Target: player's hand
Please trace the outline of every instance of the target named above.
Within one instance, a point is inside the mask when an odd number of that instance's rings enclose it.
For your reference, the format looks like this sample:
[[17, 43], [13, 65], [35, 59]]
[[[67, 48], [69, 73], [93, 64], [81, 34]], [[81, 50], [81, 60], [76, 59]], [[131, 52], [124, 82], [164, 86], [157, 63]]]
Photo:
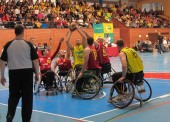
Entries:
[[75, 25], [76, 29], [78, 29], [79, 28], [78, 24]]
[[64, 40], [64, 38], [62, 37], [59, 42], [62, 43]]
[[35, 78], [35, 82], [38, 82], [40, 79], [40, 75], [37, 75], [36, 73]]
[[81, 29], [83, 30], [81, 31], [85, 33], [86, 32], [85, 29]]
[[120, 83], [123, 83], [123, 80], [126, 78], [122, 77], [118, 79], [119, 84]]
[[78, 76], [79, 79], [83, 74], [81, 71]]
[[0, 81], [3, 86], [5, 86], [6, 81], [5, 77], [1, 77], [1, 81]]
[[73, 32], [70, 30], [66, 33], [66, 37], [69, 36], [70, 32], [71, 33]]
[[77, 25], [77, 23], [76, 22], [72, 22], [71, 25], [72, 27]]

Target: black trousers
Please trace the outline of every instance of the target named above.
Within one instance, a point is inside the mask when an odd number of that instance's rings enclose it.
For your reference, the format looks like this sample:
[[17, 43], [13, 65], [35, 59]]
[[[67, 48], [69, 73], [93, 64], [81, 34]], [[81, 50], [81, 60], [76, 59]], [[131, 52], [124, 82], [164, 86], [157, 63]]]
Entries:
[[[127, 79], [131, 81], [133, 82], [131, 83], [134, 83], [136, 85], [140, 84], [142, 81], [144, 77], [144, 75], [143, 71], [139, 71], [141, 72], [128, 74], [127, 72], [126, 76], [126, 80]], [[115, 82], [120, 78], [122, 77], [122, 72], [118, 72], [112, 75], [112, 81]], [[120, 89], [123, 88], [122, 86], [124, 86], [125, 89], [126, 85], [125, 87], [123, 83], [117, 83], [116, 86], [116, 90], [119, 94]]]
[[101, 73], [102, 78], [103, 76], [103, 74], [111, 72], [111, 63], [109, 61], [108, 63], [102, 64], [99, 65], [102, 67]]
[[46, 84], [46, 89], [51, 88], [49, 87], [53, 86], [53, 82], [55, 79], [55, 73], [53, 71], [49, 70], [41, 70], [41, 74], [43, 74], [41, 81], [42, 80], [44, 84], [45, 86]]
[[20, 69], [16, 70], [9, 70], [9, 93], [8, 106], [8, 110], [6, 118], [7, 118], [7, 122], [12, 122], [13, 119], [15, 114], [16, 108], [18, 104], [20, 98], [22, 98], [22, 112], [21, 110], [22, 116], [22, 121], [25, 122], [30, 122], [31, 117], [32, 113], [33, 99], [33, 70], [31, 69]]

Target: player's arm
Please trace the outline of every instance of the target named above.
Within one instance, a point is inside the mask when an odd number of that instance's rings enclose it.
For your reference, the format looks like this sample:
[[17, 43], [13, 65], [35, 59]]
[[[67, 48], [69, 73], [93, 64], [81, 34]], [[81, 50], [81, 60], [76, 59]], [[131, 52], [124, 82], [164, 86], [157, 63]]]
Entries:
[[55, 71], [55, 70], [58, 64], [56, 63], [59, 61], [55, 60], [54, 64], [51, 68], [54, 73]]
[[120, 82], [124, 80], [126, 76], [127, 72], [127, 61], [126, 56], [124, 52], [121, 52], [119, 55], [122, 66], [122, 77], [117, 81], [121, 81]]
[[40, 70], [39, 61], [40, 60], [37, 59], [33, 60], [33, 63], [35, 71], [36, 77], [35, 75], [36, 81], [36, 82], [40, 80], [40, 74], [41, 76]]
[[70, 61], [70, 57], [71, 53], [70, 55], [70, 50], [67, 45], [66, 54], [66, 59], [69, 59]]
[[82, 44], [85, 49], [87, 45], [87, 43], [86, 37], [83, 33], [83, 31], [78, 28], [78, 25], [76, 25], [76, 28], [80, 35], [81, 35], [82, 39]]
[[64, 40], [63, 36], [59, 41], [58, 47], [56, 49], [54, 53], [51, 57], [51, 60], [55, 59], [54, 58], [58, 53], [60, 49], [61, 45]]
[[72, 50], [74, 49], [72, 44], [70, 42], [70, 38], [72, 33], [73, 32], [69, 31], [66, 36], [67, 36], [66, 41], [66, 43], [69, 49]]
[[88, 64], [89, 56], [90, 52], [90, 48], [86, 48], [84, 51], [84, 63], [82, 67], [82, 69], [79, 75], [79, 77], [81, 77], [83, 73], [86, 69]]
[[3, 86], [5, 86], [6, 80], [4, 75], [5, 71], [5, 66], [6, 62], [2, 60], [0, 60], [0, 64], [1, 76], [1, 81], [0, 81]]

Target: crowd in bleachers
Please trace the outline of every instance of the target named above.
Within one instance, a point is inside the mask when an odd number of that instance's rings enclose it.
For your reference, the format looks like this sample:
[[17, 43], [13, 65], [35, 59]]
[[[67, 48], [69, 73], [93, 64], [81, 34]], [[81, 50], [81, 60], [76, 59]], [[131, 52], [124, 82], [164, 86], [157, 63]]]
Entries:
[[127, 6], [127, 4], [122, 4], [124, 5], [118, 6], [117, 7], [113, 9], [113, 17], [115, 18], [126, 25], [127, 27], [136, 28], [163, 28], [170, 27], [169, 22], [169, 21], [159, 17], [159, 15], [160, 11], [158, 10], [153, 11], [152, 9], [148, 11], [145, 9], [142, 11], [141, 9], [137, 9], [132, 6]]
[[45, 0], [47, 1], [41, 0], [37, 0], [34, 4], [33, 0], [28, 1], [26, 0], [20, 1], [15, 2], [15, 0], [10, 0], [7, 2], [4, 1], [6, 0], [2, 0], [0, 3], [0, 23], [1, 29], [3, 25], [6, 28], [13, 28], [17, 23], [22, 24], [26, 26], [28, 28], [42, 28], [40, 27], [46, 28], [50, 28], [54, 27], [59, 28], [67, 28], [73, 22], [78, 22], [80, 26], [90, 28], [92, 27], [92, 23], [98, 23], [99, 19], [96, 13], [96, 12], [101, 10], [101, 8], [98, 4], [94, 3], [93, 5], [89, 5], [85, 2], [75, 2], [64, 0], [60, 2], [57, 1], [55, 5], [51, 0]]
[[56, 1], [56, 3], [52, 2], [50, 1], [52, 0], [37, 0], [34, 4], [33, 0], [24, 0], [15, 2], [15, 0], [9, 0], [7, 3], [6, 0], [1, 0], [0, 5], [0, 28], [12, 28], [17, 24], [23, 24], [25, 27], [30, 28], [68, 28], [72, 22], [75, 22], [79, 23], [79, 26], [87, 28], [92, 28], [92, 24], [95, 23], [100, 23], [102, 18], [107, 19], [105, 20], [110, 20], [114, 17], [115, 18], [126, 25], [126, 26], [134, 28], [162, 28], [169, 27], [169, 23], [163, 19], [158, 17], [157, 11], [152, 11], [151, 9], [148, 13], [146, 10], [142, 11], [131, 6], [127, 6], [127, 4], [115, 3], [111, 4], [106, 4], [102, 8], [99, 3], [87, 3], [86, 1], [82, 2], [76, 2], [78, 1], [73, 2], [72, 0], [64, 0]]

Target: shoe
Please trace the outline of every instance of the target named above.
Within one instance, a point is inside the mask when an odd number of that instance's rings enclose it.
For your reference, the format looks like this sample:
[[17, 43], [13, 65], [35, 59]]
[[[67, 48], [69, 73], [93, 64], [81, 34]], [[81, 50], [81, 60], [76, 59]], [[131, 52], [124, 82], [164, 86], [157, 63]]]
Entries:
[[118, 95], [114, 97], [109, 99], [108, 101], [109, 103], [113, 103], [114, 101], [114, 103], [123, 102], [125, 101], [123, 95]]
[[138, 86], [138, 93], [140, 93], [141, 94], [146, 92], [146, 91], [143, 85], [139, 85], [141, 86]]
[[124, 93], [124, 97], [127, 99], [129, 99], [130, 96], [131, 98], [132, 94], [131, 92], [127, 92], [129, 93]]

